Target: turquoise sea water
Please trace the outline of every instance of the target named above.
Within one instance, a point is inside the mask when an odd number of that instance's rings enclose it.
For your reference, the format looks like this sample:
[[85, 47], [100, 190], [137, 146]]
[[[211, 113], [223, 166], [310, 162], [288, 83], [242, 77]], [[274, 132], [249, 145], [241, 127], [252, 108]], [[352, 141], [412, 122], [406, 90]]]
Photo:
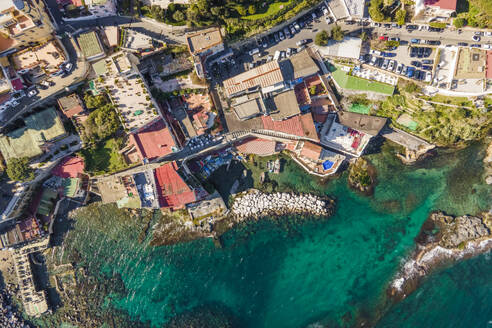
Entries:
[[[368, 156], [378, 170], [379, 183], [372, 197], [363, 197], [347, 188], [346, 173], [336, 180], [320, 183], [290, 162], [278, 179], [280, 184], [300, 191], [315, 192], [330, 195], [337, 200], [337, 209], [332, 217], [322, 220], [286, 218], [279, 220], [264, 220], [231, 230], [222, 237], [223, 247], [217, 248], [207, 239], [172, 246], [150, 247], [147, 240], [138, 243], [138, 231], [132, 227], [132, 221], [112, 220], [111, 211], [102, 209], [98, 218], [80, 216], [65, 243], [66, 252], [77, 249], [92, 275], [101, 276], [120, 273], [125, 286], [125, 294], [108, 295], [110, 305], [128, 312], [132, 318], [148, 322], [155, 327], [160, 327], [174, 318], [197, 308], [225, 308], [240, 327], [304, 327], [315, 322], [324, 327], [349, 327], [365, 321], [373, 326], [382, 316], [379, 327], [486, 327], [492, 307], [490, 256], [485, 255], [437, 272], [428, 279], [418, 291], [396, 306], [389, 307], [385, 292], [388, 283], [394, 276], [402, 262], [413, 248], [414, 238], [431, 210], [441, 209], [453, 214], [475, 213], [489, 208], [489, 189], [483, 184], [481, 165], [483, 146], [475, 145], [462, 151], [443, 153], [410, 167], [405, 167], [396, 160], [390, 148], [384, 146], [383, 153]], [[471, 325], [455, 324], [456, 308], [461, 304]]]

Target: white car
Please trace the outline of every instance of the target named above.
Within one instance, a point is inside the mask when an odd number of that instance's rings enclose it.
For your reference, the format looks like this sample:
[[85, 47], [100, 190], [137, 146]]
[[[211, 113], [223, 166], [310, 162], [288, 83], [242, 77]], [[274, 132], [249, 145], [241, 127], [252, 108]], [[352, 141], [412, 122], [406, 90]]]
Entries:
[[426, 72], [425, 78], [425, 82], [431, 82], [432, 78], [432, 73], [430, 72]]
[[393, 60], [391, 60], [388, 66], [388, 70], [391, 71], [393, 71], [395, 68], [395, 64], [397, 63]]
[[492, 45], [490, 44], [484, 44], [481, 46], [485, 49], [492, 49]]
[[32, 88], [28, 90], [28, 97], [32, 97], [38, 94], [38, 90], [36, 88]]
[[491, 31], [488, 31], [484, 32], [485, 36], [492, 36], [492, 32]]
[[73, 67], [73, 64], [71, 63], [67, 63], [65, 66], [65, 70], [68, 72], [70, 72]]

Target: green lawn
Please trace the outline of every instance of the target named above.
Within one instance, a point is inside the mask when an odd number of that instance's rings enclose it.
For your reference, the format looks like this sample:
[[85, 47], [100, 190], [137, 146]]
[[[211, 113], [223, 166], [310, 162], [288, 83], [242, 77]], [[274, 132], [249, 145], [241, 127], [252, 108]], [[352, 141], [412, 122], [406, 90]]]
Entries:
[[370, 112], [370, 107], [362, 104], [357, 103], [353, 103], [348, 111], [361, 114], [369, 114]]
[[346, 89], [352, 90], [367, 91], [376, 92], [388, 95], [393, 95], [395, 87], [387, 84], [375, 81], [368, 80], [361, 78], [349, 75], [338, 67], [332, 72], [332, 76], [340, 87]]
[[279, 2], [274, 2], [270, 4], [265, 12], [263, 12], [251, 15], [243, 16], [240, 18], [247, 20], [257, 20], [265, 18], [271, 16], [275, 14], [284, 8], [291, 3], [291, 0], [287, 0], [289, 1]]
[[85, 160], [86, 172], [92, 175], [97, 175], [115, 172], [127, 168], [128, 166], [125, 161], [123, 155], [119, 153], [120, 147], [122, 143], [121, 139], [112, 138], [99, 143], [93, 148], [87, 148], [82, 150], [81, 153]]
[[437, 94], [432, 97], [423, 97], [423, 98], [431, 101], [449, 104], [461, 106], [465, 106], [472, 107], [473, 105], [473, 101], [466, 97], [453, 97], [442, 95]]

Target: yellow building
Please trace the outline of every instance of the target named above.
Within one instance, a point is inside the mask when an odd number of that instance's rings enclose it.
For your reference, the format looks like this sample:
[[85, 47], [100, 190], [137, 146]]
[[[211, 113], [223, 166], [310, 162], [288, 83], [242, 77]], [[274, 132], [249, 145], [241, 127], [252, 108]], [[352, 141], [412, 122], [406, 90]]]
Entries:
[[0, 56], [4, 56], [17, 50], [27, 46], [32, 46], [38, 43], [44, 42], [52, 38], [54, 28], [45, 9], [44, 1], [36, 0], [0, 0]]

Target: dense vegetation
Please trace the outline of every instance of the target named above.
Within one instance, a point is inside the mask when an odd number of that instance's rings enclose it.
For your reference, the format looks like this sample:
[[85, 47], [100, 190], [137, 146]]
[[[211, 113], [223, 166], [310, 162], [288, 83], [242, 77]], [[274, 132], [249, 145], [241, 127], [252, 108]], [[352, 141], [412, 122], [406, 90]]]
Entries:
[[96, 96], [86, 93], [84, 99], [87, 108], [92, 111], [89, 115], [87, 120], [84, 123], [82, 137], [85, 142], [89, 142], [91, 143], [103, 140], [114, 134], [121, 126], [120, 121], [113, 105], [105, 94], [101, 94]]
[[22, 158], [12, 158], [8, 160], [6, 172], [8, 176], [11, 180], [16, 181], [25, 182], [34, 179], [34, 173], [33, 169], [29, 165], [29, 158], [24, 157]]
[[485, 27], [492, 28], [492, 1], [488, 0], [458, 0], [457, 5], [457, 17], [463, 19], [463, 21], [458, 21], [457, 25], [466, 25], [474, 27], [487, 28]]
[[251, 35], [263, 31], [293, 17], [302, 10], [317, 4], [320, 0], [290, 0], [284, 1], [262, 0], [193, 0], [189, 5], [170, 4], [167, 10], [162, 9], [155, 6], [148, 7], [142, 6], [141, 8], [142, 14], [167, 23], [175, 25], [186, 25], [198, 27], [213, 25], [220, 25], [225, 27], [229, 37], [233, 39]]
[[91, 147], [84, 148], [80, 153], [84, 159], [86, 172], [92, 175], [96, 175], [115, 172], [128, 167], [123, 156], [119, 151], [124, 145], [124, 139], [120, 138], [112, 138], [101, 142]]

